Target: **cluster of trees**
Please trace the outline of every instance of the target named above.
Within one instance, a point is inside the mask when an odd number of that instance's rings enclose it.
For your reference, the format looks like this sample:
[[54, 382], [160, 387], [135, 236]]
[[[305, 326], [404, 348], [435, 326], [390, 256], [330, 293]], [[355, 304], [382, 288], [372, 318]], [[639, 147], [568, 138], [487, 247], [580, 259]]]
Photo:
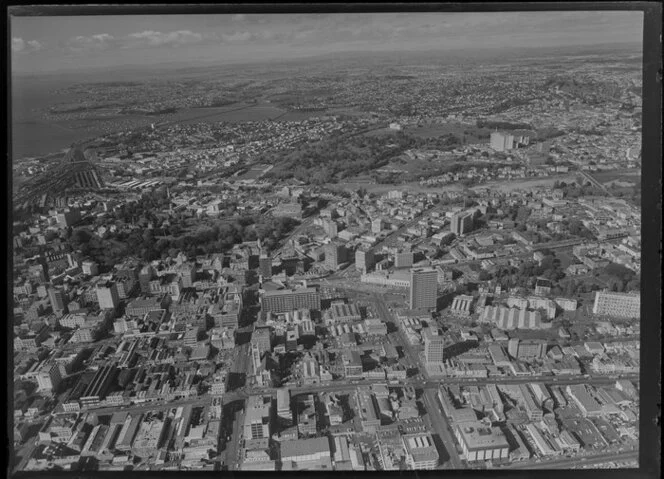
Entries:
[[[394, 158], [409, 149], [430, 149], [448, 151], [463, 143], [466, 137], [450, 133], [436, 137], [426, 138], [408, 135], [402, 131], [380, 136], [358, 135], [353, 136], [341, 135], [310, 145], [304, 145], [295, 152], [276, 152], [260, 160], [278, 165], [278, 167], [268, 173], [264, 177], [282, 180], [295, 178], [309, 184], [318, 184], [333, 183], [367, 173], [385, 166]], [[391, 183], [398, 181], [396, 176], [384, 175], [375, 175], [378, 182]], [[441, 174], [447, 171], [437, 169], [427, 172], [431, 175]], [[417, 178], [423, 176], [421, 171], [414, 174]], [[399, 178], [404, 179], [402, 173]]]
[[[143, 196], [138, 202], [126, 204], [113, 213], [116, 219], [128, 223], [132, 223], [145, 227], [129, 231], [107, 232], [103, 239], [93, 233], [87, 228], [67, 229], [66, 238], [74, 249], [80, 249], [84, 255], [89, 256], [102, 265], [112, 266], [128, 254], [138, 255], [146, 261], [177, 255], [178, 251], [183, 251], [188, 255], [194, 255], [225, 252], [240, 242], [260, 239], [267, 248], [273, 248], [300, 222], [291, 218], [276, 218], [253, 215], [238, 216], [227, 222], [219, 223], [193, 233], [183, 234], [187, 227], [186, 218], [179, 216], [170, 216], [171, 225], [162, 229], [152, 229], [147, 226], [158, 222], [157, 212], [167, 208], [169, 202], [164, 193], [157, 191]], [[109, 224], [109, 217], [103, 221]]]
[[604, 274], [608, 276], [606, 280], [607, 285], [610, 290], [615, 292], [640, 291], [640, 275], [622, 265], [614, 263], [610, 263], [604, 270]]
[[375, 137], [360, 135], [353, 137], [343, 137], [333, 138], [310, 145], [305, 145], [296, 151], [287, 153], [281, 152], [275, 154], [268, 161], [280, 165], [265, 175], [264, 178], [275, 178], [281, 180], [295, 178], [309, 184], [321, 185], [355, 177], [386, 165], [391, 158], [414, 146], [415, 140], [402, 134], [394, 134], [387, 137]]
[[492, 273], [484, 270], [479, 273], [479, 281], [484, 281], [495, 279], [500, 283], [503, 288], [521, 287], [526, 288], [530, 288], [534, 287], [535, 282], [538, 277], [546, 278], [556, 285], [565, 277], [565, 273], [561, 266], [561, 260], [556, 258], [554, 253], [549, 250], [542, 250], [545, 256], [540, 265], [532, 261], [526, 262], [518, 267], [510, 266], [501, 266]]
[[476, 122], [476, 126], [479, 128], [486, 128], [492, 130], [496, 129], [513, 130], [520, 129], [529, 130], [533, 129], [531, 125], [526, 123], [514, 123], [503, 121], [495, 121], [483, 119], [478, 119]]
[[189, 256], [214, 253], [222, 253], [231, 249], [235, 244], [246, 241], [254, 241], [258, 239], [269, 249], [275, 247], [299, 222], [291, 218], [280, 218], [245, 216], [228, 222], [198, 231], [193, 234], [182, 235], [176, 238], [170, 237], [156, 237], [151, 229], [143, 231], [137, 230], [126, 233], [113, 234], [110, 238], [127, 245], [127, 250], [138, 254], [143, 260], [148, 261], [175, 255], [181, 250]]
[[579, 176], [575, 182], [567, 183], [563, 181], [555, 181], [552, 188], [563, 190], [565, 197], [572, 198], [577, 198], [585, 196], [605, 196], [608, 194], [603, 190], [594, 186], [584, 179], [583, 177]]
[[[571, 219], [566, 225], [569, 233], [575, 236], [590, 240], [595, 240], [596, 238], [594, 234], [587, 228], [583, 224], [580, 220], [576, 219]], [[565, 224], [565, 221], [562, 222]]]

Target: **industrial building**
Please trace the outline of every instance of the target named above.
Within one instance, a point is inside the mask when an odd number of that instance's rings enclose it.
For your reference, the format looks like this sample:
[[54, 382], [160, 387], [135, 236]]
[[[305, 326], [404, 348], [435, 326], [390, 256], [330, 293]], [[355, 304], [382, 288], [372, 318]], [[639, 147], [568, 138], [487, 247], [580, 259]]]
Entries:
[[593, 308], [593, 314], [603, 316], [607, 316], [619, 318], [637, 319], [640, 318], [640, 293], [622, 293], [610, 292], [605, 290], [596, 292]]
[[281, 454], [282, 470], [332, 470], [332, 461], [330, 445], [327, 437], [319, 437], [321, 438], [301, 439], [281, 442], [280, 446]]
[[402, 441], [406, 459], [406, 463], [411, 470], [433, 470], [438, 466], [439, 460], [439, 455], [431, 435], [427, 434], [406, 434], [402, 436]]
[[509, 452], [509, 444], [506, 437], [500, 428], [488, 426], [480, 421], [458, 424], [455, 429], [455, 435], [461, 447], [464, 456], [468, 462], [482, 461], [496, 459], [504, 459], [508, 458]]

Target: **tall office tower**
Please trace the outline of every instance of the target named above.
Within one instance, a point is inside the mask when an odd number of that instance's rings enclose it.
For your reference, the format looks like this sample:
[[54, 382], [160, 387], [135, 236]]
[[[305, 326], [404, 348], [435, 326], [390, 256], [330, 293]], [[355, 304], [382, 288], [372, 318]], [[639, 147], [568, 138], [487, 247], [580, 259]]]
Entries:
[[375, 261], [373, 250], [369, 249], [358, 249], [355, 253], [355, 265], [358, 270], [366, 274], [369, 270], [373, 268]]
[[472, 229], [473, 219], [471, 213], [467, 212], [463, 212], [455, 214], [451, 217], [451, 232], [458, 236], [463, 235]]
[[324, 249], [325, 253], [325, 263], [326, 267], [330, 269], [335, 270], [339, 267], [339, 265], [347, 261], [346, 254], [346, 247], [342, 244], [333, 242], [326, 245]]
[[156, 271], [152, 266], [148, 264], [141, 269], [138, 277], [141, 291], [142, 293], [146, 294], [150, 293], [150, 282], [157, 277]]
[[97, 298], [99, 303], [100, 309], [115, 309], [119, 304], [120, 300], [118, 292], [116, 283], [114, 282], [109, 281], [102, 283], [98, 283], [96, 287]]
[[444, 340], [440, 331], [436, 328], [426, 328], [423, 332], [425, 351], [425, 356], [427, 364], [442, 364], [444, 359]]
[[53, 310], [56, 314], [61, 314], [67, 312], [67, 298], [63, 290], [59, 288], [48, 288], [48, 294], [50, 303]]
[[411, 272], [410, 297], [410, 309], [424, 309], [435, 310], [437, 304], [438, 272], [433, 268], [413, 268]]
[[260, 274], [264, 279], [272, 277], [272, 257], [266, 254], [262, 254], [259, 259], [259, 268]]
[[407, 251], [403, 251], [395, 253], [395, 264], [394, 262], [396, 268], [401, 268], [412, 267], [414, 260], [414, 253]]

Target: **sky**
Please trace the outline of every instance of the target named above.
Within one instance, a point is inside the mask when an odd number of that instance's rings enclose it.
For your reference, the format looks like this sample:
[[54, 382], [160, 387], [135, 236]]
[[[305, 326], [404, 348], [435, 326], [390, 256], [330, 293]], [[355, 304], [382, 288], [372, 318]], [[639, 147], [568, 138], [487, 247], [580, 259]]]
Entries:
[[594, 11], [590, 12], [509, 12], [436, 13], [289, 14], [152, 15], [31, 17], [10, 16], [12, 72], [17, 73], [33, 73], [156, 64], [171, 62], [219, 62], [258, 61], [277, 58], [290, 59], [334, 52], [355, 51], [376, 51], [481, 48], [497, 48], [584, 45], [642, 42], [643, 12]]

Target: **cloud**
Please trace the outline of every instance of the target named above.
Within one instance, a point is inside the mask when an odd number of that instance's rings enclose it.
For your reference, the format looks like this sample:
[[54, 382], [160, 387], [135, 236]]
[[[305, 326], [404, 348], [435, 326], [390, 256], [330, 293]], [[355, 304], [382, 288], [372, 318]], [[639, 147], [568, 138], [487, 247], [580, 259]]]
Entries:
[[22, 38], [18, 37], [12, 37], [12, 43], [11, 48], [13, 53], [25, 53], [38, 51], [43, 49], [45, 47], [39, 41], [35, 40], [30, 40], [26, 41]]
[[250, 44], [282, 43], [291, 39], [292, 35], [291, 33], [281, 32], [269, 29], [260, 29], [252, 31], [247, 30], [239, 31], [235, 31], [228, 33], [222, 33], [214, 38], [226, 44], [233, 44], [237, 45], [242, 44]]
[[116, 38], [110, 34], [104, 33], [87, 36], [77, 36], [70, 39], [67, 44], [70, 49], [74, 51], [91, 50], [102, 50], [108, 48], [116, 43]]
[[203, 39], [203, 35], [187, 30], [181, 30], [165, 33], [149, 30], [128, 35], [129, 43], [125, 46], [161, 46], [165, 45], [174, 46], [178, 46], [188, 44], [200, 43]]
[[35, 40], [31, 40], [27, 42], [28, 48], [34, 51], [42, 50], [43, 48], [43, 46], [39, 41]]
[[16, 53], [16, 52], [20, 52], [24, 50], [25, 48], [25, 43], [23, 39], [14, 37], [12, 39], [12, 51]]
[[222, 42], [227, 43], [246, 43], [254, 39], [255, 35], [248, 31], [243, 31], [241, 32], [236, 32], [229, 34], [221, 34], [221, 38]]

